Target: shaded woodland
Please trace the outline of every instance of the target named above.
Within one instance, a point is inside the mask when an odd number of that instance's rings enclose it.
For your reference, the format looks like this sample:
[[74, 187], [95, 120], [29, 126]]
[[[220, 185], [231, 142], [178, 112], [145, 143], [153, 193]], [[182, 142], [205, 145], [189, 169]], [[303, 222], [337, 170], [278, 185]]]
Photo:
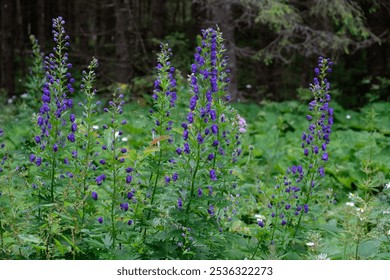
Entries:
[[[168, 42], [173, 50], [175, 63], [185, 77], [189, 69], [197, 37], [201, 29], [218, 24], [224, 35], [231, 72], [230, 90], [235, 100], [259, 101], [264, 99], [281, 100], [296, 98], [300, 88], [307, 88], [307, 81], [311, 79], [310, 67], [319, 55], [330, 57], [336, 62], [334, 82], [340, 91], [339, 102], [348, 107], [361, 106], [374, 94], [377, 99], [388, 100], [389, 91], [382, 83], [388, 83], [389, 74], [390, 2], [385, 0], [366, 1], [362, 0], [325, 1], [321, 0], [290, 1], [272, 0], [261, 1], [248, 0], [85, 0], [0, 0], [0, 40], [1, 44], [0, 61], [0, 88], [3, 95], [12, 96], [24, 93], [23, 80], [28, 73], [31, 50], [29, 35], [34, 34], [38, 39], [43, 51], [47, 52], [51, 42], [51, 18], [61, 15], [66, 21], [66, 29], [71, 38], [71, 60], [76, 66], [85, 67], [93, 55], [99, 59], [99, 75], [103, 88], [114, 83], [129, 84], [134, 96], [151, 93], [152, 83], [150, 77], [156, 60], [155, 55], [161, 41]], [[382, 90], [373, 92], [378, 84]]]

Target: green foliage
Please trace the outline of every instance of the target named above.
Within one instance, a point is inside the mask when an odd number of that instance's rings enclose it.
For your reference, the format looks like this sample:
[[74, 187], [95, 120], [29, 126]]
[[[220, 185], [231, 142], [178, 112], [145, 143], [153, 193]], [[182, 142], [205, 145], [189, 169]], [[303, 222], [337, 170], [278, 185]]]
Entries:
[[267, 1], [259, 1], [258, 4], [259, 12], [254, 22], [260, 22], [264, 24], [269, 25], [274, 31], [278, 33], [284, 30], [290, 30], [297, 24], [301, 23], [302, 19], [300, 15], [298, 10], [293, 6], [288, 3], [288, 1], [271, 0]]

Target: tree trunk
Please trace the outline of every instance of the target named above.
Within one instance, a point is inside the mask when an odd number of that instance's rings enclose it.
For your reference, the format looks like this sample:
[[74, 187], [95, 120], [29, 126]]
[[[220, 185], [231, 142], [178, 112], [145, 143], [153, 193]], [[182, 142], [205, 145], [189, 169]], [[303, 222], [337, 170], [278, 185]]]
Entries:
[[0, 75], [1, 79], [0, 83], [0, 87], [4, 88], [9, 96], [15, 95], [15, 81], [14, 58], [14, 52], [15, 44], [14, 40], [15, 32], [15, 0], [3, 0], [1, 4], [1, 30], [2, 36], [1, 45], [2, 59]]
[[225, 40], [226, 54], [229, 57], [228, 62], [228, 67], [230, 70], [230, 77], [231, 81], [229, 85], [229, 91], [231, 96], [233, 100], [239, 99], [239, 96], [237, 88], [237, 62], [235, 50], [235, 41], [234, 28], [235, 30], [233, 15], [232, 17], [231, 4], [227, 1], [217, 1], [215, 2], [211, 2], [210, 5], [213, 17], [213, 21], [219, 26], [223, 34]]
[[[37, 35], [36, 33], [37, 38], [40, 43], [44, 43], [46, 38], [45, 37], [45, 25], [46, 27], [45, 20], [45, 1], [43, 0], [37, 0], [36, 11], [36, 16], [37, 16], [35, 20], [37, 21]], [[50, 24], [50, 21], [49, 23], [46, 24]]]
[[167, 21], [166, 14], [166, 0], [152, 0], [151, 4], [152, 24], [152, 32], [154, 37], [158, 39], [162, 39], [164, 37], [165, 33], [165, 22]]
[[127, 83], [131, 74], [129, 54], [130, 49], [128, 48], [127, 37], [128, 23], [127, 19], [128, 11], [126, 11], [126, 7], [123, 0], [115, 0], [116, 27], [116, 32], [115, 36], [116, 40], [115, 42], [116, 46], [116, 58], [117, 62], [116, 73], [116, 78], [118, 82], [123, 83]]

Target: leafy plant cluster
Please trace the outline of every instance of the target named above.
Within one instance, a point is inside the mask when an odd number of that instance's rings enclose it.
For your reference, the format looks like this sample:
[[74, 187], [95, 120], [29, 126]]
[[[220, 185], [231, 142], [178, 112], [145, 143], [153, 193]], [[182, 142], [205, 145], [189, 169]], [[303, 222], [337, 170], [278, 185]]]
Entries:
[[[79, 82], [72, 76], [68, 53], [70, 39], [64, 29], [65, 21], [59, 16], [52, 22], [54, 46], [52, 52], [43, 57], [36, 39], [32, 36], [34, 63], [27, 84], [28, 93], [20, 106], [19, 125], [11, 128], [2, 123], [6, 128], [0, 130], [0, 259], [256, 259], [260, 258], [307, 259], [389, 258], [389, 206], [388, 159], [384, 156], [389, 128], [378, 123], [374, 105], [366, 115], [365, 126], [358, 122], [355, 128], [339, 118], [343, 109], [332, 103], [328, 76], [332, 68], [330, 59], [320, 57], [310, 89], [313, 97], [307, 113], [298, 103], [264, 104], [261, 113], [249, 106], [229, 106], [229, 73], [221, 31], [210, 28], [202, 31], [187, 82], [183, 81], [171, 61], [172, 52], [167, 44], [162, 44], [157, 60], [151, 110], [144, 115], [145, 108], [135, 104], [126, 104], [126, 96], [119, 87], [108, 102], [98, 101], [95, 87], [98, 60], [93, 58]], [[305, 115], [309, 124], [301, 122]], [[334, 122], [339, 133], [334, 133]]]

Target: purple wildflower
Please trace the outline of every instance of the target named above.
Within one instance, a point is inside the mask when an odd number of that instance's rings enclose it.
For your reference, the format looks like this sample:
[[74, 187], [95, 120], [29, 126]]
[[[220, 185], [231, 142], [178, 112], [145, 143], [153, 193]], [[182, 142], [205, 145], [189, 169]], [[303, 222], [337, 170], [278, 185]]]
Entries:
[[127, 175], [126, 178], [126, 183], [129, 184], [132, 182], [132, 176], [131, 175]]
[[183, 205], [182, 203], [182, 199], [180, 198], [178, 198], [177, 203], [178, 208], [181, 209], [182, 209]]
[[210, 178], [212, 181], [216, 181], [217, 179], [216, 175], [216, 171], [213, 169], [211, 169], [209, 173], [210, 173]]
[[96, 200], [94, 201], [98, 200], [98, 195], [94, 190], [91, 195], [93, 200]]

